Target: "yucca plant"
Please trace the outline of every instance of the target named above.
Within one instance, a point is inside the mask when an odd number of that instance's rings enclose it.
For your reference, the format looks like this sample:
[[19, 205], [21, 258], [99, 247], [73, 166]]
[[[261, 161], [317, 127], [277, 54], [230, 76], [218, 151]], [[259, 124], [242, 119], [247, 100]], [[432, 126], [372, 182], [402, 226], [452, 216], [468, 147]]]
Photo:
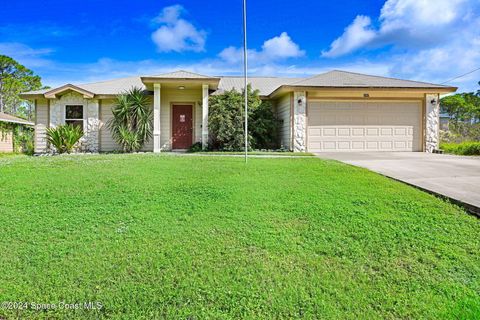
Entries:
[[134, 87], [129, 90], [117, 96], [115, 105], [112, 109], [113, 118], [108, 121], [107, 125], [111, 132], [114, 140], [122, 147], [124, 152], [134, 152], [140, 150], [152, 137], [153, 115], [152, 110], [149, 106], [148, 99], [142, 88]]
[[77, 126], [67, 125], [63, 125], [53, 128], [49, 128], [46, 130], [47, 136], [47, 141], [56, 148], [57, 152], [61, 154], [64, 153], [71, 153], [77, 143], [83, 135], [83, 132], [81, 128]]

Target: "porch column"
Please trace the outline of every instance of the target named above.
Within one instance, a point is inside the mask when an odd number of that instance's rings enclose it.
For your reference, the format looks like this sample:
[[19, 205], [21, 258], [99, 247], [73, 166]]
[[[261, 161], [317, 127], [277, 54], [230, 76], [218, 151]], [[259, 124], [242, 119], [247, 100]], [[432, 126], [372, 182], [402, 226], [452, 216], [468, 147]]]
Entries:
[[202, 84], [202, 141], [202, 148], [205, 150], [208, 146], [209, 133], [208, 132], [208, 124], [209, 102], [209, 86], [208, 84], [204, 84], [203, 86]]
[[439, 123], [440, 103], [440, 99], [439, 94], [425, 94], [425, 132], [425, 151], [430, 153], [439, 148]]
[[306, 149], [307, 137], [306, 139], [307, 119], [306, 114], [307, 102], [307, 98], [306, 92], [302, 91], [300, 92], [294, 92], [293, 111], [293, 151], [298, 152], [303, 152], [307, 151]]
[[160, 117], [161, 95], [161, 85], [155, 82], [154, 87], [154, 104], [153, 117], [154, 115], [153, 124], [153, 152], [155, 153], [159, 153], [161, 149], [160, 135], [161, 131], [160, 124]]

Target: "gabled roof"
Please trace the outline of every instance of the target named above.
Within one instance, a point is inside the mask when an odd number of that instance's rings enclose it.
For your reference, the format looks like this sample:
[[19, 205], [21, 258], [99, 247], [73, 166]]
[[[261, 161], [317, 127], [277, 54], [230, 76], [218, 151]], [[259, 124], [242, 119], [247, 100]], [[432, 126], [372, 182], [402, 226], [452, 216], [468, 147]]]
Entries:
[[448, 88], [448, 86], [439, 85], [430, 83], [406, 80], [378, 76], [374, 76], [356, 73], [337, 70], [334, 70], [295, 82], [296, 83], [290, 84], [294, 86], [317, 87], [336, 87], [347, 88], [351, 87], [364, 88], [415, 88]]
[[198, 74], [183, 70], [180, 70], [172, 72], [157, 75], [143, 76], [141, 77], [150, 78], [154, 78], [173, 79], [211, 79], [212, 77], [210, 76]]
[[66, 84], [66, 85], [50, 90], [44, 93], [45, 98], [56, 98], [57, 95], [67, 91], [73, 91], [81, 94], [86, 98], [92, 98], [96, 95], [94, 93], [87, 90], [78, 86], [77, 86], [70, 84]]
[[0, 122], [15, 123], [28, 125], [33, 126], [34, 124], [34, 123], [8, 114], [0, 112]]
[[142, 76], [141, 81], [146, 84], [159, 83], [168, 83], [186, 81], [192, 83], [202, 83], [210, 85], [216, 89], [221, 78], [203, 75], [182, 70], [173, 72], [158, 75], [146, 76]]

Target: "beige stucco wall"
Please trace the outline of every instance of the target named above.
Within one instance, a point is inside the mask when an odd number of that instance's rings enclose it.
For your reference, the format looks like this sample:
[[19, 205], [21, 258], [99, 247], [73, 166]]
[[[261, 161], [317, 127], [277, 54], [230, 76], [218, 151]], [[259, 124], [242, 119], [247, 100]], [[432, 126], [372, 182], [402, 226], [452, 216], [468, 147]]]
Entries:
[[36, 153], [43, 153], [47, 152], [46, 128], [49, 126], [49, 103], [47, 99], [36, 99], [35, 102], [36, 121], [34, 134], [35, 138], [34, 148]]
[[7, 131], [9, 132], [0, 132], [0, 153], [13, 152], [13, 136], [11, 131]]
[[279, 129], [279, 140], [280, 146], [286, 149], [291, 149], [291, 94], [287, 94], [277, 99], [276, 105], [277, 115], [278, 119], [282, 121], [282, 123]]

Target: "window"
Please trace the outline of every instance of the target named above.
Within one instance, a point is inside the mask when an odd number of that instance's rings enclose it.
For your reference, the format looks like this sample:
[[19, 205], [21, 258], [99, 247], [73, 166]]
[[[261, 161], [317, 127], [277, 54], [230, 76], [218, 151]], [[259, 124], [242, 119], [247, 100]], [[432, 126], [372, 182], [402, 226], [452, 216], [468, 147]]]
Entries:
[[83, 113], [83, 105], [66, 105], [65, 108], [65, 124], [68, 124], [74, 126], [78, 126], [83, 131], [84, 124]]

